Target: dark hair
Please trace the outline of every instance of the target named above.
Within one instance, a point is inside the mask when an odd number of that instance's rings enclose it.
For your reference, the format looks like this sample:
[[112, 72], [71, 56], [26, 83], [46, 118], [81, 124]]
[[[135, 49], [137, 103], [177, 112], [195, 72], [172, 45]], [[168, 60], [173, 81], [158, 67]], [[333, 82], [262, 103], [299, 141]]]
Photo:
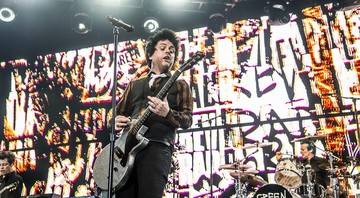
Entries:
[[15, 156], [12, 152], [8, 151], [0, 151], [0, 159], [2, 160], [7, 159], [9, 163], [9, 164], [13, 164], [15, 161]]
[[301, 145], [305, 144], [309, 144], [307, 146], [307, 150], [310, 150], [308, 151], [312, 150], [312, 152], [315, 156], [316, 152], [316, 150], [315, 143], [313, 141], [308, 141], [310, 142], [302, 142]]
[[145, 49], [145, 54], [148, 65], [149, 63], [149, 68], [151, 65], [151, 61], [149, 57], [152, 56], [155, 51], [155, 47], [158, 42], [164, 40], [168, 40], [174, 45], [175, 49], [175, 62], [178, 58], [178, 56], [180, 39], [176, 34], [175, 32], [169, 29], [165, 28], [163, 28], [155, 33], [153, 36], [148, 39]]

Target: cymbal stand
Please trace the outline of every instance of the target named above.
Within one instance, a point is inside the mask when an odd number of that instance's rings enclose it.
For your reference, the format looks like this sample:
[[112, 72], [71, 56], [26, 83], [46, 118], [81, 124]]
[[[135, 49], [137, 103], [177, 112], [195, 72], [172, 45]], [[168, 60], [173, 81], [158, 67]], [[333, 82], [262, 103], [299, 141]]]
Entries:
[[235, 197], [238, 198], [246, 198], [247, 196], [247, 192], [245, 183], [242, 183], [241, 180], [240, 172], [239, 171], [238, 177], [235, 181], [235, 189], [236, 193]]
[[333, 165], [333, 161], [335, 156], [330, 152], [326, 152], [329, 158], [330, 164], [330, 179], [334, 182], [332, 183], [333, 185], [333, 190], [334, 198], [338, 198], [339, 196], [339, 188], [337, 178], [335, 174], [334, 166]]
[[235, 197], [238, 198], [246, 198], [247, 196], [247, 192], [245, 183], [242, 183], [241, 180], [241, 176], [240, 172], [241, 174], [240, 165], [242, 163], [236, 162], [237, 170], [238, 176], [237, 174], [237, 179], [235, 181], [235, 189], [236, 193]]
[[335, 156], [332, 152], [328, 151], [324, 151], [324, 150], [316, 146], [314, 146], [318, 149], [326, 153], [329, 159], [330, 165], [330, 178], [333, 182], [331, 187], [333, 188], [333, 198], [339, 198], [339, 187], [336, 174], [335, 175], [335, 170], [333, 165], [334, 159], [341, 160], [339, 157]]
[[307, 185], [306, 185], [308, 193], [308, 198], [312, 198], [313, 197], [313, 193], [314, 185], [312, 181], [311, 176], [313, 170], [312, 170], [310, 165], [306, 165], [305, 168], [307, 179]]
[[234, 197], [239, 198], [246, 198], [247, 196], [247, 191], [245, 183], [243, 184], [241, 181], [241, 177], [240, 172], [241, 174], [240, 166], [241, 162], [245, 160], [250, 156], [256, 153], [259, 149], [258, 148], [250, 154], [246, 156], [242, 159], [237, 162], [236, 162], [238, 174], [238, 177], [235, 183], [236, 196]]

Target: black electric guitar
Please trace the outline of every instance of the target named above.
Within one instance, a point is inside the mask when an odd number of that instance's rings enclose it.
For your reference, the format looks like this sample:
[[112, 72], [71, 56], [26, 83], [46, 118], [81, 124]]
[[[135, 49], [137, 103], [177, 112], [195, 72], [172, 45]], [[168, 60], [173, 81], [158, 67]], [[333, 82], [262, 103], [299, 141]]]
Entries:
[[2, 194], [6, 191], [11, 191], [15, 190], [18, 186], [20, 182], [19, 181], [15, 181], [17, 182], [14, 182], [6, 186], [0, 190], [0, 198], [2, 198]]
[[[124, 131], [120, 137], [114, 141], [114, 153], [113, 180], [112, 189], [118, 190], [123, 187], [129, 178], [133, 168], [136, 155], [147, 145], [149, 141], [144, 135], [148, 128], [143, 125], [145, 121], [150, 115], [152, 113], [149, 109], [149, 107], [147, 107], [143, 114], [137, 119], [132, 124], [129, 130]], [[100, 189], [107, 190], [108, 186], [108, 172], [110, 152], [110, 143], [101, 151], [94, 163], [93, 176], [96, 183]], [[193, 56], [182, 65], [171, 77], [161, 89], [156, 96], [157, 98], [162, 99], [164, 98], [169, 89], [179, 76], [184, 71], [190, 68], [203, 58], [205, 55], [201, 52], [196, 52]]]

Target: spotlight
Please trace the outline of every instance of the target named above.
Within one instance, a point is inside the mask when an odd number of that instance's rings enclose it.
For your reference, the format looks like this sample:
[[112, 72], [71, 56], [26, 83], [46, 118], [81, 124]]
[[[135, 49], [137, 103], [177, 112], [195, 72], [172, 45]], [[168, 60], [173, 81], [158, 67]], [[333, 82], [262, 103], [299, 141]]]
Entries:
[[278, 25], [282, 25], [287, 24], [290, 20], [290, 15], [286, 10], [285, 6], [284, 6], [280, 4], [272, 4], [274, 5], [269, 5], [266, 7], [265, 8], [265, 13], [266, 11], [269, 16], [269, 19], [268, 24], [277, 26]]
[[143, 25], [144, 31], [149, 34], [155, 33], [159, 28], [160, 30], [160, 26], [161, 27], [159, 22], [156, 18], [150, 17], [148, 18], [146, 18]]
[[15, 17], [16, 17], [15, 12], [12, 8], [5, 6], [7, 7], [3, 6], [5, 7], [0, 7], [0, 20], [4, 22], [10, 22], [14, 21]]
[[85, 34], [91, 31], [92, 29], [92, 20], [88, 14], [80, 12], [75, 14], [72, 19], [72, 27], [73, 31], [74, 31], [79, 34]]
[[359, 9], [360, 7], [360, 0], [344, 0], [340, 1], [341, 0], [337, 1], [334, 1], [333, 5], [336, 10], [342, 11], [346, 11], [355, 9]]
[[220, 13], [215, 13], [211, 15], [210, 15], [207, 26], [210, 31], [214, 33], [220, 33], [224, 28], [225, 30], [226, 24], [226, 19], [224, 15]]

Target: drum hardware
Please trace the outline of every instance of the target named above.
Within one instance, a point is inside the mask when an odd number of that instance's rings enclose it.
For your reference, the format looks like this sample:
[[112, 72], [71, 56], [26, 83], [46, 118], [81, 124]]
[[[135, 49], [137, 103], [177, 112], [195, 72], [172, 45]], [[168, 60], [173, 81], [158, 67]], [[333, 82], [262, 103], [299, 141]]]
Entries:
[[235, 196], [237, 198], [246, 198], [247, 196], [247, 191], [246, 186], [244, 182], [241, 182], [240, 175], [239, 178], [235, 180], [235, 193], [236, 191]]
[[235, 186], [236, 198], [246, 198], [247, 194], [246, 183], [252, 184], [263, 183], [257, 177], [249, 175], [252, 174], [256, 174], [260, 172], [257, 170], [250, 170], [251, 166], [252, 165], [242, 164], [239, 162], [243, 160], [238, 160], [238, 161], [234, 163], [221, 165], [219, 166], [219, 170], [233, 170], [230, 174], [234, 179], [235, 177]]
[[248, 157], [253, 155], [254, 153], [258, 152], [258, 148], [260, 148], [272, 145], [274, 143], [270, 142], [272, 143], [257, 143], [249, 145], [244, 146], [239, 149], [245, 149], [256, 148], [256, 150], [251, 153], [243, 158], [232, 164], [227, 164], [219, 166], [219, 169], [237, 170], [230, 173], [230, 175], [236, 179], [235, 184], [236, 198], [246, 198], [247, 194], [246, 183], [252, 179], [250, 178], [255, 178], [250, 182], [254, 183], [263, 183], [266, 181], [261, 181], [259, 178], [251, 176], [248, 175], [252, 174], [256, 174], [260, 172], [257, 170], [250, 170], [248, 169], [252, 167], [250, 165], [242, 164], [240, 163], [244, 161], [248, 158]]
[[233, 164], [227, 164], [221, 165], [219, 166], [219, 170], [223, 169], [226, 170], [242, 170], [240, 171], [246, 170], [252, 167], [251, 165], [243, 164], [235, 163], [231, 163]]
[[[242, 176], [241, 174], [231, 175], [231, 172], [230, 175], [236, 178], [235, 181], [235, 186], [236, 198], [246, 198], [247, 196], [247, 191], [245, 183], [241, 178], [242, 178]], [[237, 173], [242, 173], [240, 172], [245, 171], [244, 169], [242, 170], [240, 169], [241, 165], [245, 165], [243, 164], [239, 164], [235, 167], [239, 168], [237, 169]], [[244, 172], [243, 175], [245, 174]], [[239, 163], [238, 161], [237, 163]], [[247, 166], [249, 166], [248, 164]]]
[[330, 178], [333, 182], [331, 188], [333, 188], [333, 198], [339, 198], [339, 189], [338, 180], [336, 176], [334, 165], [337, 162], [334, 162], [334, 159], [336, 159], [340, 161], [341, 159], [333, 154], [332, 152], [328, 151], [326, 151], [320, 148], [315, 145], [316, 148], [324, 152], [328, 156], [329, 160], [329, 166], [330, 164], [329, 172]]
[[243, 182], [241, 178], [246, 174], [250, 174], [251, 173], [255, 174], [259, 172], [259, 171], [252, 173], [257, 170], [249, 170], [252, 166], [245, 164], [241, 164], [239, 161], [234, 163], [230, 164], [219, 165], [219, 170], [236, 170], [232, 172], [231, 171], [230, 175], [235, 178], [235, 193], [237, 198], [246, 198], [247, 196], [247, 192], [245, 182]]
[[235, 178], [237, 178], [238, 174], [257, 174], [260, 172], [257, 170], [249, 170], [251, 169], [247, 170], [237, 171], [230, 172], [230, 175]]
[[313, 197], [313, 193], [314, 185], [312, 182], [312, 175], [313, 171], [310, 165], [309, 164], [305, 166], [305, 169], [307, 181], [307, 185], [306, 185], [308, 193], [308, 198], [312, 198]]

